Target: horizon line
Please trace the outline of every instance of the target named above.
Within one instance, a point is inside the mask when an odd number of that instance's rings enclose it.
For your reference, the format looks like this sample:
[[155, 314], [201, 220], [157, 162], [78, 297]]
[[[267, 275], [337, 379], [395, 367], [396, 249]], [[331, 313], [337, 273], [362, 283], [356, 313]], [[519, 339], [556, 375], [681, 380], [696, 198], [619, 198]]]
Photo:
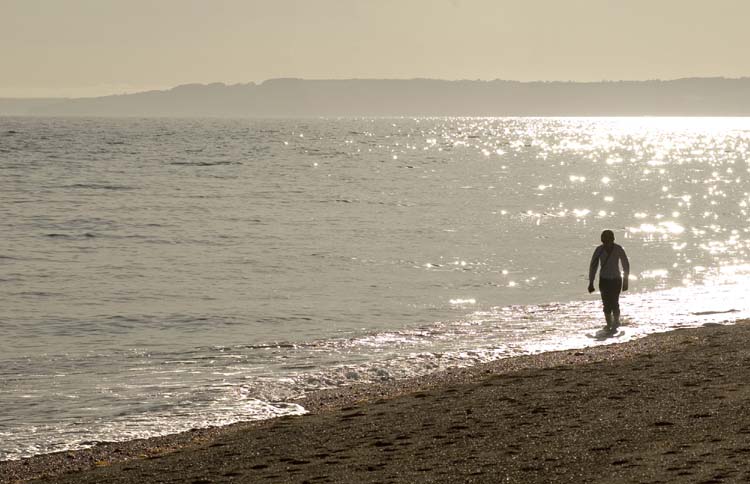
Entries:
[[493, 79], [470, 78], [452, 79], [423, 77], [393, 78], [362, 77], [340, 78], [310, 78], [289, 76], [270, 78], [261, 81], [233, 82], [218, 81], [210, 82], [189, 82], [162, 88], [137, 90], [130, 92], [124, 92], [86, 96], [51, 96], [29, 97], [6, 97], [0, 96], [0, 100], [57, 100], [62, 101], [80, 99], [93, 99], [117, 96], [124, 96], [158, 92], [168, 92], [176, 89], [188, 87], [198, 87], [221, 86], [226, 87], [249, 86], [261, 86], [269, 82], [278, 81], [338, 82], [363, 81], [376, 81], [380, 82], [399, 81], [427, 81], [450, 82], [506, 82], [522, 84], [550, 84], [554, 83], [567, 84], [594, 84], [617, 83], [675, 82], [679, 81], [694, 80], [750, 80], [750, 75], [737, 77], [713, 76], [691, 76], [667, 79], [627, 79], [613, 80], [605, 79], [593, 81], [557, 80], [535, 80], [527, 81], [497, 78]]

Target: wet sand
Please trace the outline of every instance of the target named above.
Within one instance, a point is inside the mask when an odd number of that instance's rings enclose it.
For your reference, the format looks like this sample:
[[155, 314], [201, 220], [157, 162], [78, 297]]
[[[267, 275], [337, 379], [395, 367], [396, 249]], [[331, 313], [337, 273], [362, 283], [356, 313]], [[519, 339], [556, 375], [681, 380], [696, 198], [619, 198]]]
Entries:
[[191, 432], [154, 439], [102, 445], [84, 451], [59, 453], [20, 461], [0, 463], [0, 483], [42, 477], [39, 482], [80, 483], [302, 483], [306, 482], [365, 483], [477, 482], [496, 483], [573, 483], [588, 482], [689, 483], [750, 482], [750, 337], [750, 321], [732, 325], [680, 330], [651, 336], [627, 343], [508, 359], [461, 370], [439, 373], [421, 379], [321, 392], [304, 400], [308, 415]]

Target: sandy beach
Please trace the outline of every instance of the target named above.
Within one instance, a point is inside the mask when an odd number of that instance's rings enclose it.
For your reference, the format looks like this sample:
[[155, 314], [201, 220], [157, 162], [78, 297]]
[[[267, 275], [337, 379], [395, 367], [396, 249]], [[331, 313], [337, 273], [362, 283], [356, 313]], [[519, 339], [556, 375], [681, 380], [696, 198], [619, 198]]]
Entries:
[[195, 431], [155, 439], [100, 445], [90, 449], [0, 463], [0, 482], [99, 483], [187, 483], [200, 484], [230, 482], [268, 483], [439, 482], [575, 483], [586, 482], [691, 483], [750, 482], [750, 321], [728, 326], [714, 325], [653, 335], [633, 342], [507, 359], [471, 368], [435, 374], [425, 378], [316, 393], [303, 401], [309, 415]]

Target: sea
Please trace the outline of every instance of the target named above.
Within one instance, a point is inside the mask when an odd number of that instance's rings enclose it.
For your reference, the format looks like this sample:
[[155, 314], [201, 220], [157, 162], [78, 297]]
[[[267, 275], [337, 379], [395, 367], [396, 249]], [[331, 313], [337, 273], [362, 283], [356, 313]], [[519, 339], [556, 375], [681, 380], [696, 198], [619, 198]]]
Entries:
[[[653, 333], [750, 318], [750, 118], [470, 118], [177, 119], [0, 117], [0, 461], [243, 421], [306, 413], [299, 399], [315, 390], [391, 381], [513, 356], [620, 342]], [[611, 229], [631, 260], [630, 290], [621, 299], [624, 323], [616, 338], [595, 337], [604, 323], [598, 294], [587, 293], [589, 261], [603, 229]]]

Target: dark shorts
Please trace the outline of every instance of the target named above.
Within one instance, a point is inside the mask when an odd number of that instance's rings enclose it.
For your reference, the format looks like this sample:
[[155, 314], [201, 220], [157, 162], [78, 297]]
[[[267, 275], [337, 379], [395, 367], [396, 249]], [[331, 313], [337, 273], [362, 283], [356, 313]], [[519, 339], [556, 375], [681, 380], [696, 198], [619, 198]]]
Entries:
[[603, 309], [605, 313], [609, 313], [613, 312], [618, 313], [620, 312], [619, 303], [619, 298], [622, 286], [622, 278], [610, 279], [600, 278], [599, 283], [599, 288], [603, 304]]

